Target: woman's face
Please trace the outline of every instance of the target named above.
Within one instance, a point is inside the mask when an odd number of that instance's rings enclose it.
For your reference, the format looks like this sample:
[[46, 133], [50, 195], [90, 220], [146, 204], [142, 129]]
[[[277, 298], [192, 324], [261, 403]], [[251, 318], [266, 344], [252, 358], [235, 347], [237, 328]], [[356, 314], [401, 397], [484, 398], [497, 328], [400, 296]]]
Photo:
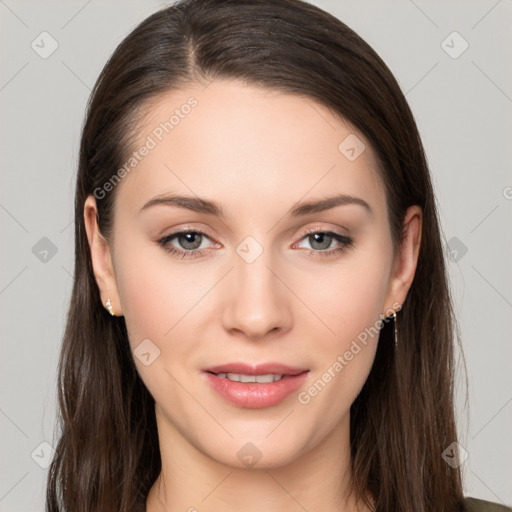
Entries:
[[[384, 189], [371, 147], [364, 137], [313, 100], [219, 79], [206, 87], [193, 84], [185, 90], [168, 93], [153, 102], [133, 150], [137, 150], [117, 188], [113, 231], [104, 265], [94, 243], [92, 255], [103, 301], [110, 296], [115, 314], [124, 315], [138, 372], [155, 400], [160, 435], [190, 450], [231, 466], [275, 467], [287, 464], [325, 441], [346, 438], [350, 406], [363, 386], [374, 360], [381, 318], [402, 305], [413, 276], [417, 247], [411, 244], [394, 258]], [[284, 379], [271, 383], [237, 382], [207, 372], [270, 375], [259, 380]], [[319, 207], [298, 207], [343, 195], [358, 199]], [[419, 216], [407, 215], [413, 230], [419, 230]], [[189, 200], [154, 201], [171, 196], [186, 196]], [[95, 202], [90, 197], [85, 209], [92, 208]], [[247, 368], [222, 366], [243, 363]]]

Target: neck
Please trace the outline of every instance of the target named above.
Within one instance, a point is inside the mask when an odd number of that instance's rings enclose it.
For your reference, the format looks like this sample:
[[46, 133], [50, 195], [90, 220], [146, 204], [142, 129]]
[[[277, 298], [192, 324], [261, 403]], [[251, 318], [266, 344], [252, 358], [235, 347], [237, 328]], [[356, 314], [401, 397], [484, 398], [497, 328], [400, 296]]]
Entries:
[[251, 468], [229, 466], [211, 458], [183, 437], [163, 416], [157, 406], [156, 410], [162, 463], [162, 469], [147, 498], [146, 512], [168, 512], [187, 511], [192, 512], [237, 511], [254, 512], [264, 510], [268, 512], [300, 512], [318, 510], [329, 512], [342, 512], [369, 511], [350, 492], [350, 466], [349, 415], [345, 416], [333, 433], [312, 449], [286, 464], [278, 467], [266, 467], [262, 464]]

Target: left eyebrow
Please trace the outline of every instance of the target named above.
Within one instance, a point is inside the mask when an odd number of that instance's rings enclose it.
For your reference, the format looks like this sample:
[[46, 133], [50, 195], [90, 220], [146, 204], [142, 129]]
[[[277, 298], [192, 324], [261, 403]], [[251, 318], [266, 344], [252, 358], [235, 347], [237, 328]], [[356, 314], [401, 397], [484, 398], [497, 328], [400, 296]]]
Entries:
[[291, 210], [290, 215], [294, 217], [306, 215], [320, 212], [339, 206], [355, 204], [364, 207], [369, 214], [374, 214], [369, 204], [361, 198], [343, 194], [338, 195], [323, 199], [307, 202], [299, 203]]
[[[156, 205], [166, 205], [175, 206], [191, 210], [200, 213], [212, 215], [219, 217], [224, 217], [224, 213], [220, 204], [214, 201], [192, 196], [175, 195], [169, 196], [156, 196], [147, 202], [141, 209], [142, 211]], [[339, 206], [355, 204], [364, 207], [368, 213], [374, 214], [369, 204], [364, 199], [348, 195], [342, 194], [327, 198], [306, 202], [298, 203], [291, 209], [290, 214], [293, 217], [297, 217], [320, 212]]]

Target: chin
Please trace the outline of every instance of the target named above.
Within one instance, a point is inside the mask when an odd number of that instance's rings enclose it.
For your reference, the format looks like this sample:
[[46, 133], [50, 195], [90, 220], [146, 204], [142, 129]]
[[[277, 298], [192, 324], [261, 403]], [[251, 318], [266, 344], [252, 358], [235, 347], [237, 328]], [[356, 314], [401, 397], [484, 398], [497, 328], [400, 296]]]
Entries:
[[268, 440], [248, 440], [246, 438], [242, 441], [232, 439], [227, 443], [220, 443], [216, 446], [222, 451], [214, 450], [207, 450], [206, 454], [212, 459], [227, 466], [239, 469], [270, 469], [288, 466], [296, 460], [301, 454], [304, 448], [304, 444], [300, 445], [291, 439], [289, 443], [283, 444], [280, 439], [275, 442]]

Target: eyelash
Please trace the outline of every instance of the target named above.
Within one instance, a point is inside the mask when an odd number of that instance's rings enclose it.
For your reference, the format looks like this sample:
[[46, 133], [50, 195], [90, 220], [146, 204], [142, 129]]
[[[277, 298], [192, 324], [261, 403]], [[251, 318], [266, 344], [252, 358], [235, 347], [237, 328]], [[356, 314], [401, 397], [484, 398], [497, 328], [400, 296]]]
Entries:
[[[206, 249], [198, 250], [180, 250], [168, 243], [181, 234], [197, 234], [205, 237], [210, 238], [206, 233], [198, 230], [185, 229], [167, 235], [156, 242], [167, 252], [181, 259], [187, 258], [192, 259], [203, 256]], [[330, 235], [342, 245], [336, 249], [320, 250], [306, 249], [310, 255], [325, 257], [343, 253], [354, 246], [351, 238], [332, 231], [322, 230], [314, 228], [305, 232], [300, 235], [300, 241], [308, 236], [316, 233]]]

